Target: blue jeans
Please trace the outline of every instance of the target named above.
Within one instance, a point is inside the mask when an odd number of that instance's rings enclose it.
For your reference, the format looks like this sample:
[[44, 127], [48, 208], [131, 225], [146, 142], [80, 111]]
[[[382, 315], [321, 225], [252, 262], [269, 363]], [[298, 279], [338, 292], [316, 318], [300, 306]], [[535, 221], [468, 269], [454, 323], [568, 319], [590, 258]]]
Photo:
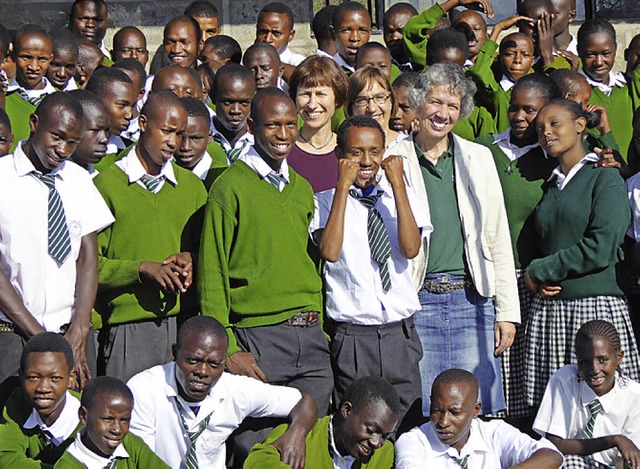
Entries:
[[[418, 292], [422, 309], [414, 315], [415, 327], [423, 347], [424, 354], [419, 364], [422, 382], [423, 412], [424, 416], [429, 416], [431, 386], [438, 374], [448, 369], [459, 368], [472, 372], [479, 381], [482, 406], [481, 414], [494, 414], [506, 408], [502, 383], [499, 358], [494, 357], [494, 335], [495, 313], [493, 299], [480, 296], [475, 288], [471, 286], [444, 294], [435, 294], [423, 289]], [[442, 278], [442, 274], [428, 274], [427, 279]], [[447, 275], [453, 281], [463, 279], [462, 276]]]

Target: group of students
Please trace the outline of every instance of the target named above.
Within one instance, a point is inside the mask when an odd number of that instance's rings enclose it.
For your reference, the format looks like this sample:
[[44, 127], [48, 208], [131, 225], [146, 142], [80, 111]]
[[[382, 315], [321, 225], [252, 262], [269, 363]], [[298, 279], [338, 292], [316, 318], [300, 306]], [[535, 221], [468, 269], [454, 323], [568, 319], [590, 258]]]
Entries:
[[574, 39], [567, 29], [576, 12], [571, 0], [524, 0], [515, 16], [498, 22], [488, 34], [485, 18], [494, 16], [488, 0], [448, 0], [419, 13], [408, 3], [396, 3], [384, 14], [384, 44], [369, 41], [372, 25], [368, 11], [356, 1], [320, 9], [312, 24], [319, 50], [307, 58], [288, 49], [295, 34], [293, 13], [284, 3], [269, 3], [258, 14], [255, 43], [244, 52], [233, 38], [223, 35], [217, 9], [208, 1], [197, 0], [165, 25], [162, 44], [151, 59], [143, 32], [129, 25], [115, 34], [111, 51], [104, 46], [108, 9], [103, 0], [75, 0], [67, 29], [48, 32], [36, 24], [0, 31], [4, 108], [0, 119], [0, 207], [0, 467], [176, 468], [217, 467], [466, 467], [639, 467], [640, 358], [637, 346], [640, 258], [640, 150], [635, 133], [640, 129], [640, 34], [625, 49], [626, 71], [613, 73], [617, 41], [614, 27], [603, 19], [586, 20]]

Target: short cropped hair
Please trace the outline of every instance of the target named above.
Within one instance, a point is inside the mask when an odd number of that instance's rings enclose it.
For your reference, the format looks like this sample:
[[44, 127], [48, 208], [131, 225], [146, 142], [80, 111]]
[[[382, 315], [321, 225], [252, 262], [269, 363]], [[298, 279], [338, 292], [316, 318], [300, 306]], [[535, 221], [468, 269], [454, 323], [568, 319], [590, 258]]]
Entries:
[[176, 349], [180, 349], [187, 335], [188, 334], [193, 332], [214, 338], [224, 340], [228, 342], [228, 334], [222, 324], [217, 320], [211, 316], [199, 315], [190, 318], [182, 324], [178, 332], [176, 345]]
[[323, 86], [327, 86], [332, 89], [335, 97], [335, 103], [336, 107], [342, 107], [346, 101], [349, 85], [348, 79], [346, 75], [338, 65], [330, 58], [317, 55], [313, 55], [308, 57], [296, 67], [289, 81], [289, 95], [295, 102], [297, 94], [299, 88], [307, 88]]
[[83, 391], [81, 399], [81, 405], [85, 408], [90, 411], [96, 402], [97, 397], [102, 393], [119, 396], [130, 401], [133, 407], [134, 398], [132, 392], [124, 382], [117, 378], [108, 376], [99, 376], [89, 381]]
[[24, 346], [20, 361], [20, 370], [22, 374], [25, 371], [28, 357], [31, 353], [60, 353], [64, 354], [69, 373], [74, 369], [74, 357], [73, 352], [69, 343], [62, 335], [51, 332], [43, 332], [32, 337]]
[[[269, 97], [273, 97], [284, 98], [288, 101], [291, 101], [288, 95], [278, 88], [273, 87], [269, 87], [257, 91], [253, 98], [251, 105], [250, 117], [253, 121], [257, 122], [261, 122], [265, 116], [259, 115], [258, 110], [260, 101]], [[295, 107], [294, 103], [291, 104]]]
[[235, 39], [230, 36], [224, 35], [216, 35], [208, 38], [205, 43], [205, 46], [210, 46], [213, 50], [221, 59], [240, 64], [242, 57], [242, 49], [239, 43]]
[[347, 131], [351, 128], [373, 128], [379, 131], [382, 137], [382, 147], [386, 148], [386, 136], [380, 124], [374, 119], [368, 116], [353, 116], [348, 118], [338, 127], [337, 134], [337, 145], [342, 152], [346, 151], [346, 137]]
[[427, 65], [433, 65], [435, 54], [440, 51], [450, 49], [455, 49], [460, 51], [464, 54], [465, 58], [469, 56], [469, 49], [466, 35], [465, 34], [453, 28], [446, 28], [437, 30], [432, 33], [427, 44], [426, 57], [426, 61]]
[[361, 4], [357, 2], [353, 1], [346, 1], [346, 2], [339, 4], [337, 8], [334, 10], [332, 18], [332, 26], [337, 29], [340, 24], [341, 16], [344, 13], [361, 13], [365, 15], [371, 22], [371, 18], [368, 10]]
[[424, 103], [434, 87], [442, 85], [448, 88], [448, 92], [460, 94], [461, 100], [460, 119], [464, 119], [470, 115], [474, 107], [474, 97], [476, 90], [476, 86], [471, 79], [465, 76], [464, 72], [460, 66], [452, 63], [439, 63], [431, 66], [420, 74], [418, 82], [414, 86], [410, 94], [409, 102], [412, 107], [417, 108], [421, 107]]
[[104, 112], [107, 112], [103, 101], [98, 95], [91, 91], [84, 89], [79, 89], [68, 92], [73, 97], [78, 101], [82, 108], [85, 114], [89, 108], [95, 108]]
[[294, 27], [294, 17], [291, 8], [287, 5], [281, 2], [271, 2], [264, 6], [259, 13], [258, 18], [264, 13], [271, 13], [282, 14], [286, 15], [290, 23], [290, 26], [293, 31]]
[[187, 115], [193, 117], [198, 117], [205, 118], [208, 122], [210, 119], [210, 115], [206, 105], [200, 100], [196, 98], [192, 97], [184, 97], [180, 99], [183, 106], [187, 112]]
[[45, 29], [38, 25], [32, 24], [25, 24], [18, 28], [15, 33], [14, 42], [13, 40], [15, 53], [17, 43], [18, 43], [22, 36], [37, 36], [49, 39], [53, 45], [53, 41], [50, 35]]
[[209, 18], [219, 18], [219, 11], [217, 7], [212, 3], [208, 1], [204, 0], [195, 0], [186, 7], [184, 11], [184, 15], [192, 17]]
[[227, 63], [227, 64], [218, 69], [213, 80], [213, 85], [212, 94], [215, 94], [215, 90], [218, 89], [220, 80], [225, 77], [230, 77], [236, 79], [245, 80], [253, 82], [253, 77], [250, 71], [246, 68], [241, 65], [234, 63]]
[[133, 58], [127, 57], [128, 58], [123, 58], [115, 62], [111, 67], [122, 70], [126, 70], [132, 72], [140, 78], [140, 82], [144, 85], [147, 75], [146, 71], [144, 67], [138, 60]]
[[92, 91], [100, 96], [104, 95], [114, 81], [115, 82], [133, 85], [133, 82], [129, 76], [123, 71], [117, 68], [111, 67], [100, 67], [91, 76], [86, 86], [87, 90]]
[[476, 400], [478, 397], [478, 392], [479, 386], [477, 378], [469, 371], [461, 369], [448, 369], [439, 374], [435, 379], [432, 385], [431, 391], [432, 395], [437, 386], [446, 384], [453, 385], [464, 383], [468, 384], [476, 393]]
[[339, 409], [347, 402], [351, 403], [354, 410], [359, 410], [364, 404], [371, 403], [383, 402], [395, 416], [399, 415], [401, 408], [400, 401], [396, 390], [392, 385], [382, 378], [375, 376], [367, 376], [357, 380], [350, 385], [345, 392], [340, 403]]
[[319, 43], [331, 38], [331, 28], [333, 19], [333, 15], [338, 6], [335, 5], [328, 5], [317, 12], [314, 17], [312, 23], [312, 30], [316, 40]]
[[57, 119], [59, 115], [59, 107], [63, 107], [68, 112], [72, 114], [74, 118], [82, 120], [84, 119], [84, 115], [82, 107], [76, 97], [66, 92], [55, 92], [45, 97], [38, 106], [34, 113], [40, 121], [46, 120], [50, 118]]
[[72, 32], [67, 29], [59, 28], [54, 30], [50, 31], [50, 35], [52, 39], [54, 53], [57, 51], [72, 51], [77, 55], [79, 52], [79, 47], [80, 41]]
[[6, 127], [10, 130], [11, 130], [11, 123], [9, 118], [5, 110], [1, 108], [0, 109], [0, 125], [4, 125]]
[[196, 42], [200, 42], [203, 36], [202, 30], [199, 24], [193, 17], [185, 15], [181, 15], [183, 16], [178, 16], [171, 19], [165, 26], [163, 30], [163, 38], [169, 26], [173, 24], [180, 23], [185, 23], [191, 25], [194, 29], [196, 33]]
[[184, 108], [183, 104], [176, 94], [169, 90], [158, 90], [150, 92], [147, 99], [140, 112], [141, 115], [145, 115], [148, 119], [152, 115], [157, 106], [165, 104], [170, 104], [180, 108]]

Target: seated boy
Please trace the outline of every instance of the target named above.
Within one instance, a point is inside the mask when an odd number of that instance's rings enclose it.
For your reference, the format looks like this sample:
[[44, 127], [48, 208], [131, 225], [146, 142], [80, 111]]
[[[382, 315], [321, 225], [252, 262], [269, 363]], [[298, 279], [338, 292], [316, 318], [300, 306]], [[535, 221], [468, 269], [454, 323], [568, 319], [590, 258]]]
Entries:
[[108, 154], [116, 154], [125, 149], [127, 146], [120, 136], [122, 132], [126, 131], [128, 128], [133, 116], [133, 110], [137, 97], [137, 92], [131, 79], [126, 73], [119, 69], [111, 67], [104, 67], [95, 72], [87, 84], [86, 89], [93, 92], [101, 98], [107, 110], [110, 122], [110, 133], [107, 151]]
[[86, 88], [88, 82], [95, 71], [104, 66], [105, 59], [99, 47], [95, 44], [86, 40], [81, 40], [79, 46], [78, 59], [75, 78], [76, 82], [80, 88]]
[[[319, 419], [306, 437], [306, 468], [337, 467], [361, 467], [371, 469], [387, 469], [393, 466], [394, 453], [393, 444], [388, 440], [394, 432], [399, 420], [401, 405], [395, 389], [383, 379], [373, 376], [357, 379], [345, 392], [337, 411], [330, 415]], [[244, 465], [245, 469], [266, 469], [282, 467], [278, 450], [274, 443], [290, 426], [283, 424], [273, 430], [264, 443], [255, 445]], [[366, 422], [367, 430], [363, 432], [362, 422]]]
[[141, 133], [139, 141], [116, 162], [101, 171], [94, 181], [117, 221], [98, 235], [98, 268], [99, 288], [95, 309], [102, 319], [103, 327], [99, 334], [98, 355], [98, 372], [125, 380], [144, 369], [168, 361], [176, 331], [176, 316], [180, 313], [187, 315], [195, 312], [183, 298], [192, 283], [192, 253], [196, 253], [200, 230], [198, 211], [205, 203], [206, 193], [200, 180], [190, 172], [179, 167], [172, 160], [186, 127], [187, 114], [179, 99], [171, 91], [159, 91], [150, 94], [142, 110], [139, 121]]
[[0, 468], [32, 468], [51, 467], [62, 455], [65, 450], [73, 441], [77, 432], [81, 427], [78, 416], [80, 405], [78, 394], [68, 390], [75, 380], [74, 363], [74, 356], [68, 341], [62, 336], [52, 332], [43, 332], [31, 338], [24, 347], [20, 361], [20, 387], [14, 390], [9, 397], [3, 410], [0, 422]]
[[12, 132], [10, 120], [4, 109], [0, 109], [0, 156], [4, 156], [8, 154], [12, 145], [14, 140], [14, 136]]
[[368, 42], [371, 34], [372, 23], [368, 10], [362, 4], [352, 1], [347, 1], [339, 5], [334, 12], [332, 20], [332, 36], [336, 43], [338, 52], [333, 57], [337, 64], [349, 75], [355, 71], [356, 59], [356, 54], [361, 46]]
[[89, 382], [82, 394], [79, 419], [83, 427], [76, 435], [75, 439], [55, 465], [55, 469], [108, 468], [118, 468], [163, 469], [169, 467], [138, 437], [128, 432], [134, 403], [131, 391], [122, 381], [111, 377], [101, 376]]
[[92, 351], [90, 331], [90, 318], [97, 287], [97, 261], [96, 232], [113, 222], [113, 218], [85, 170], [66, 160], [75, 150], [85, 128], [81, 106], [70, 93], [57, 92], [44, 99], [30, 119], [31, 133], [30, 138], [19, 143], [13, 155], [0, 158], [0, 269], [3, 273], [0, 291], [0, 358], [0, 382], [18, 372], [21, 352], [26, 338], [45, 331], [64, 333], [73, 349], [79, 388], [91, 377], [87, 353]]
[[201, 55], [201, 60], [204, 62], [208, 62], [214, 65], [216, 69], [225, 65], [230, 62], [240, 64], [242, 57], [242, 50], [240, 44], [232, 37], [224, 35], [215, 35], [206, 40]]
[[53, 55], [52, 38], [41, 27], [33, 25], [24, 25], [16, 31], [11, 54], [16, 65], [16, 78], [7, 86], [6, 95], [5, 109], [10, 119], [15, 139], [11, 148], [12, 152], [20, 141], [29, 137], [30, 130], [29, 120], [39, 103], [48, 95], [56, 91], [49, 81], [45, 76]]
[[409, 20], [418, 13], [414, 6], [409, 3], [403, 2], [394, 3], [384, 14], [383, 21], [383, 39], [393, 59], [395, 65], [397, 65], [401, 71], [410, 71], [412, 70], [410, 61], [403, 44], [403, 31], [404, 27]]
[[101, 99], [93, 92], [86, 90], [75, 90], [71, 92], [73, 97], [77, 99], [83, 109], [85, 129], [75, 151], [70, 157], [70, 159], [88, 172], [93, 177], [97, 176], [98, 172], [93, 166], [97, 164], [107, 155], [107, 145], [109, 137], [109, 117], [105, 106]]
[[422, 348], [413, 323], [413, 316], [421, 307], [413, 285], [409, 260], [417, 255], [423, 239], [432, 231], [428, 212], [409, 199], [402, 175], [402, 157], [396, 155], [383, 159], [385, 148], [384, 132], [374, 119], [362, 116], [349, 118], [339, 126], [336, 151], [339, 161], [337, 188], [316, 194], [316, 211], [309, 230], [325, 262], [323, 271], [326, 291], [326, 311], [331, 321], [330, 328], [333, 339], [331, 343], [335, 385], [333, 402], [339, 402], [348, 387], [360, 376], [372, 374], [382, 377], [393, 385], [400, 396], [401, 408], [396, 414], [402, 419], [409, 408], [421, 395], [419, 362], [422, 356]]
[[103, 42], [108, 26], [108, 9], [104, 0], [74, 0], [69, 17], [69, 29], [79, 38], [88, 41], [94, 44], [99, 48], [105, 59], [105, 65], [109, 66], [113, 63], [109, 60], [109, 52]]
[[527, 467], [544, 469], [559, 468], [564, 460], [561, 454], [547, 439], [537, 441], [501, 420], [483, 421], [477, 418], [482, 405], [478, 400], [478, 382], [474, 375], [467, 371], [459, 369], [450, 369], [439, 374], [432, 385], [431, 396], [430, 421], [400, 436], [396, 443], [396, 468], [402, 469], [427, 467], [431, 466], [445, 468], [469, 468], [497, 469], [505, 467]]
[[79, 42], [77, 38], [67, 29], [59, 29], [51, 32], [51, 36], [53, 41], [53, 57], [47, 70], [46, 77], [57, 90], [64, 91], [70, 91], [78, 88], [75, 78], [78, 58]]
[[243, 66], [251, 72], [254, 78], [255, 84], [255, 88], [258, 90], [271, 87], [276, 87], [281, 89], [286, 92], [289, 88], [282, 78], [284, 69], [276, 49], [271, 45], [266, 43], [258, 42], [249, 47], [245, 52], [242, 61]]
[[128, 384], [132, 391], [136, 402], [132, 415], [131, 431], [141, 437], [170, 467], [194, 467], [221, 469], [225, 467], [225, 441], [246, 417], [268, 417], [287, 418], [291, 426], [284, 436], [274, 443], [282, 455], [283, 463], [299, 467], [304, 457], [305, 437], [316, 421], [316, 407], [312, 396], [289, 387], [273, 386], [254, 379], [225, 372], [229, 344], [226, 330], [219, 322], [209, 316], [197, 316], [187, 320], [181, 327], [173, 351], [173, 361], [146, 370], [133, 377]]
[[145, 35], [137, 28], [133, 26], [125, 26], [116, 32], [113, 38], [113, 46], [111, 52], [111, 57], [114, 63], [122, 59], [129, 58], [136, 59], [145, 67], [149, 57], [149, 52], [147, 48], [147, 43]]
[[205, 41], [222, 33], [222, 25], [220, 24], [218, 8], [212, 3], [206, 0], [196, 0], [192, 2], [185, 8], [184, 15], [191, 17], [198, 23], [202, 32], [202, 40]]
[[196, 98], [190, 97], [183, 97], [181, 101], [187, 112], [187, 121], [186, 128], [179, 146], [174, 155], [176, 163], [181, 167], [191, 171], [202, 180], [205, 185], [206, 190], [208, 191], [214, 179], [209, 173], [211, 172], [213, 160], [211, 156], [207, 151], [207, 145], [211, 142], [212, 132], [210, 126], [210, 116], [206, 106], [201, 101]]
[[258, 16], [256, 27], [256, 42], [264, 42], [273, 45], [276, 49], [280, 57], [281, 63], [295, 67], [304, 60], [305, 56], [291, 51], [288, 46], [295, 36], [293, 11], [288, 6], [281, 2], [271, 2], [263, 7]]

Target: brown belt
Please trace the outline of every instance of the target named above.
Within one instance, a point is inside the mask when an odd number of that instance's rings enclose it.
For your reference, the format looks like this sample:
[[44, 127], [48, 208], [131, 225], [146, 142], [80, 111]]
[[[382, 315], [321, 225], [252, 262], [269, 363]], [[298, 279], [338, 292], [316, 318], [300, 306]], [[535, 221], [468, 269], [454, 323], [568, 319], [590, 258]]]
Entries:
[[14, 324], [12, 323], [0, 321], [0, 333], [3, 332], [14, 332]]
[[319, 322], [320, 314], [319, 312], [301, 312], [282, 322], [283, 325], [302, 327], [315, 325]]
[[452, 279], [446, 275], [444, 275], [437, 279], [425, 279], [423, 283], [423, 289], [434, 294], [446, 294], [453, 291], [462, 290], [473, 285], [471, 281], [466, 279]]

